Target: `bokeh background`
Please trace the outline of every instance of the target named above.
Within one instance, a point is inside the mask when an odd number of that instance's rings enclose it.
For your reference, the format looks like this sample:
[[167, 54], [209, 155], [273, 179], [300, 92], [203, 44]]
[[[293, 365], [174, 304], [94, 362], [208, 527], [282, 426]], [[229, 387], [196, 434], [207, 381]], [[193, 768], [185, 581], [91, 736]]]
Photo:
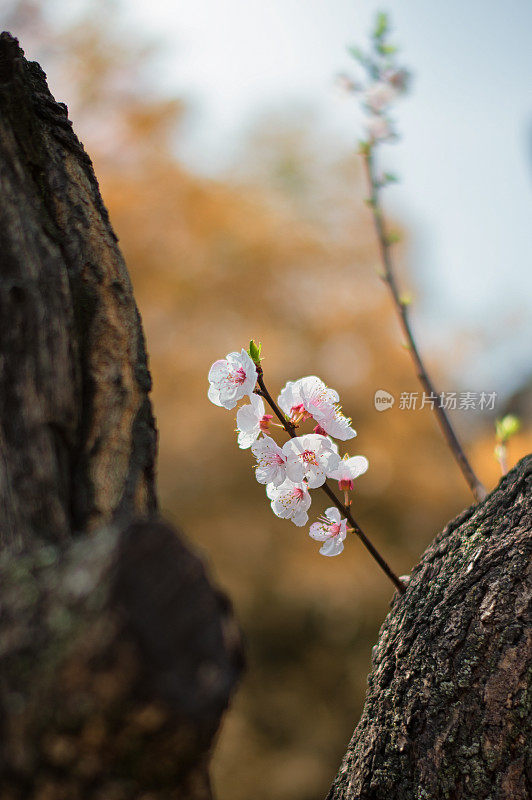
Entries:
[[[127, 1], [3, 0], [0, 23], [19, 37], [28, 57], [41, 62], [56, 98], [67, 103], [75, 128], [91, 156], [130, 271], [144, 323], [154, 383], [153, 400], [160, 433], [159, 482], [162, 509], [204, 553], [214, 577], [230, 594], [247, 642], [248, 670], [219, 736], [214, 763], [214, 784], [220, 800], [315, 800], [324, 797], [361, 710], [373, 643], [388, 607], [392, 589], [355, 539], [340, 558], [323, 559], [305, 531], [274, 517], [252, 472], [250, 454], [235, 448], [234, 415], [208, 404], [206, 375], [211, 362], [255, 338], [263, 342], [264, 366], [271, 391], [276, 393], [288, 379], [316, 373], [338, 390], [359, 434], [349, 452], [367, 455], [371, 470], [357, 484], [353, 511], [400, 575], [408, 572], [436, 532], [471, 501], [468, 492], [429, 411], [375, 410], [372, 399], [377, 388], [399, 393], [419, 390], [386, 291], [378, 277], [378, 260], [360, 164], [354, 152], [360, 120], [354, 105], [334, 89], [334, 74], [351, 68], [344, 46], [364, 41], [377, 5], [369, 0], [246, 0], [131, 0]], [[493, 420], [510, 410], [522, 416], [523, 430], [510, 444], [511, 463], [531, 449], [532, 230], [531, 211], [532, 52], [529, 43], [532, 9], [528, 0], [431, 3], [389, 1], [388, 6], [405, 59], [415, 74], [413, 92], [397, 110], [402, 142], [383, 148], [383, 165], [403, 175], [403, 183], [387, 192], [388, 213], [405, 234], [397, 252], [403, 286], [414, 295], [414, 325], [440, 390], [498, 392], [495, 411], [456, 413], [454, 419], [481, 478], [492, 488], [500, 475], [493, 454]], [[314, 494], [313, 512], [323, 510], [318, 494]]]

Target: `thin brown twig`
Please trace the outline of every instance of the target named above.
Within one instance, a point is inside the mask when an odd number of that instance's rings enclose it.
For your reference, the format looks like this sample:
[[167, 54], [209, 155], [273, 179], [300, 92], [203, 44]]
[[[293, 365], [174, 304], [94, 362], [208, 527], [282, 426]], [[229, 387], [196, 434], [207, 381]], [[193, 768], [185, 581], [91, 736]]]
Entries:
[[[401, 594], [405, 593], [406, 587], [393, 571], [385, 560], [364, 533], [361, 528], [352, 515], [348, 507], [341, 502], [336, 496], [326, 481], [320, 488], [324, 491], [340, 512], [348, 521], [356, 534], [369, 552]], [[262, 368], [257, 364], [258, 382], [261, 396], [266, 400], [282, 424], [285, 430], [291, 438], [296, 438], [295, 427], [290, 421], [288, 421], [271, 396], [266, 387], [264, 381]]]
[[465, 454], [443, 405], [441, 396], [437, 394], [420, 355], [411, 327], [407, 303], [401, 300], [390, 249], [391, 243], [387, 232], [379, 197], [380, 184], [375, 174], [372, 150], [370, 146], [362, 152], [371, 194], [369, 200], [378, 241], [380, 254], [384, 269], [383, 281], [388, 285], [415, 368], [417, 376], [427, 396], [431, 398], [438, 423], [456, 461], [476, 500], [481, 502], [486, 496], [486, 489], [476, 475]]
[[507, 448], [506, 441], [499, 439], [495, 447], [494, 452], [495, 457], [498, 462], [503, 476], [507, 474], [508, 470], [508, 459], [507, 461], [508, 453]]

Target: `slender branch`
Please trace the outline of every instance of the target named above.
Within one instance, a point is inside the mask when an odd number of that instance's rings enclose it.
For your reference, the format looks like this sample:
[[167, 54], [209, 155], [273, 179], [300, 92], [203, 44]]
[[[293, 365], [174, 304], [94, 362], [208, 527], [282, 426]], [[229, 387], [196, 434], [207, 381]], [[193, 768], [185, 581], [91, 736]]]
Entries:
[[283, 427], [291, 438], [295, 438], [295, 425], [288, 421], [273, 399], [265, 386], [262, 367], [257, 364], [258, 382], [261, 395], [264, 397], [280, 421]]
[[[337, 497], [326, 481], [320, 488], [324, 491], [340, 512], [348, 521], [352, 527], [355, 533], [369, 552], [401, 594], [405, 592], [406, 587], [393, 571], [385, 560], [364, 533], [352, 515], [348, 507], [341, 502]], [[271, 396], [266, 387], [264, 381], [262, 368], [257, 364], [258, 382], [261, 396], [266, 400], [282, 424], [285, 430], [291, 438], [296, 438], [295, 427], [292, 423], [288, 421]]]
[[501, 469], [501, 473], [503, 476], [507, 474], [508, 470], [507, 453], [507, 449], [504, 444], [500, 444], [496, 449], [496, 458], [499, 463]]
[[486, 490], [476, 475], [465, 454], [443, 405], [441, 396], [437, 394], [418, 350], [411, 327], [407, 304], [401, 300], [391, 254], [391, 243], [388, 235], [380, 202], [379, 191], [380, 186], [375, 173], [372, 150], [370, 146], [362, 152], [370, 191], [369, 204], [372, 210], [373, 220], [379, 245], [380, 254], [384, 268], [383, 280], [389, 288], [418, 378], [426, 394], [436, 401], [433, 407], [441, 430], [476, 500], [481, 502], [486, 496]]

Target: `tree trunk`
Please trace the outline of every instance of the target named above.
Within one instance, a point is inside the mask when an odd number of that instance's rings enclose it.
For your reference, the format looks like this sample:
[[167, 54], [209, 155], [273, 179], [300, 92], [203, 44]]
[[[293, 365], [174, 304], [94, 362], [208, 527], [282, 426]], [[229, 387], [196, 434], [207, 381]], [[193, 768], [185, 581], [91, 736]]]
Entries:
[[210, 797], [207, 764], [210, 745], [241, 669], [241, 648], [227, 600], [210, 584], [201, 562], [176, 532], [155, 518], [157, 505], [154, 475], [156, 431], [149, 398], [150, 382], [141, 324], [129, 277], [101, 198], [91, 162], [71, 128], [65, 106], [54, 101], [38, 64], [26, 62], [15, 38], [0, 34], [0, 483], [0, 797], [4, 800], [31, 798], [42, 800], [115, 800]]
[[327, 800], [527, 800], [532, 797], [531, 708], [532, 635], [531, 626], [532, 577], [531, 572], [532, 535], [532, 457], [526, 457], [514, 468], [486, 500], [461, 514], [434, 540], [411, 575], [406, 594], [395, 599], [375, 647], [365, 706]]

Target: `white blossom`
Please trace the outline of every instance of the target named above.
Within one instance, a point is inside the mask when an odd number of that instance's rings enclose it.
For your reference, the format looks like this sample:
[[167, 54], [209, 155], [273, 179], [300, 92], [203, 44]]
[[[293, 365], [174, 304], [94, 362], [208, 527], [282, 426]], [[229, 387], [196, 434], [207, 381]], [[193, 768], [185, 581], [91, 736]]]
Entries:
[[267, 497], [271, 500], [271, 506], [274, 513], [280, 518], [289, 519], [296, 525], [300, 527], [306, 524], [308, 520], [308, 516], [307, 512], [311, 503], [311, 499], [306, 484], [302, 483], [295, 483], [288, 479], [277, 487], [272, 483], [267, 484]]
[[312, 417], [320, 424], [320, 417], [329, 417], [334, 414], [334, 409], [339, 400], [338, 392], [328, 387], [318, 376], [307, 376], [294, 382], [288, 381], [278, 398], [278, 403], [284, 412], [294, 421], [298, 422]]
[[353, 489], [353, 481], [368, 470], [369, 463], [366, 457], [362, 456], [357, 456], [349, 457], [345, 456], [340, 462], [339, 466], [329, 475], [339, 482], [339, 489], [345, 491], [349, 491]]
[[294, 382], [288, 381], [278, 398], [278, 403], [286, 414], [293, 420], [299, 422], [303, 419], [313, 417], [320, 427], [326, 434], [345, 441], [357, 435], [351, 425], [351, 420], [344, 416], [339, 405], [339, 395], [335, 390], [330, 388], [317, 376], [307, 376]]
[[393, 137], [393, 131], [389, 121], [386, 117], [375, 114], [365, 118], [365, 129], [370, 138], [374, 141], [384, 141]]
[[289, 417], [293, 417], [302, 415], [307, 418], [314, 415], [314, 410], [322, 408], [326, 405], [331, 405], [340, 400], [337, 392], [329, 388], [318, 376], [308, 376], [294, 381], [288, 381], [278, 397], [278, 403], [281, 408]]
[[283, 445], [283, 451], [287, 458], [286, 469], [287, 477], [295, 483], [306, 480], [309, 488], [316, 488], [322, 485], [330, 473], [338, 467], [340, 460], [339, 454], [335, 452], [329, 439], [320, 435], [312, 433], [291, 439]]
[[251, 451], [258, 461], [255, 471], [257, 481], [262, 484], [271, 484], [275, 486], [282, 484], [286, 477], [286, 470], [287, 458], [284, 452], [271, 437], [265, 435], [251, 446]]
[[328, 387], [321, 379], [316, 376], [309, 376], [298, 380], [298, 390], [302, 405], [307, 412], [319, 422], [317, 416], [325, 413], [333, 407], [339, 400], [339, 396], [336, 391]]
[[379, 113], [389, 106], [397, 96], [397, 90], [389, 82], [383, 81], [378, 81], [368, 87], [364, 93], [363, 98], [364, 102], [372, 112]]
[[345, 441], [350, 439], [356, 436], [356, 432], [351, 425], [351, 419], [347, 417], [343, 414], [339, 405], [325, 405], [320, 408], [315, 410], [314, 417], [320, 428], [326, 432], [330, 436]]
[[247, 395], [252, 395], [257, 379], [257, 370], [253, 361], [244, 348], [240, 353], [236, 352], [229, 353], [226, 358], [218, 360], [211, 366], [208, 377], [210, 384], [208, 392], [208, 397], [215, 405], [230, 409], [234, 408], [238, 401]]
[[300, 380], [296, 381], [288, 381], [278, 397], [278, 404], [284, 413], [289, 417], [294, 416], [302, 407], [302, 403], [299, 391]]
[[343, 551], [344, 547], [343, 543], [347, 534], [347, 521], [341, 518], [339, 510], [334, 506], [327, 509], [322, 517], [310, 526], [309, 535], [314, 539], [324, 543], [319, 551], [321, 555], [330, 556], [335, 556], [339, 554]]
[[272, 415], [266, 414], [263, 399], [257, 395], [253, 394], [250, 397], [250, 404], [242, 406], [238, 409], [236, 418], [238, 434], [238, 444], [241, 449], [249, 448], [254, 443], [261, 433], [268, 431], [270, 422]]

